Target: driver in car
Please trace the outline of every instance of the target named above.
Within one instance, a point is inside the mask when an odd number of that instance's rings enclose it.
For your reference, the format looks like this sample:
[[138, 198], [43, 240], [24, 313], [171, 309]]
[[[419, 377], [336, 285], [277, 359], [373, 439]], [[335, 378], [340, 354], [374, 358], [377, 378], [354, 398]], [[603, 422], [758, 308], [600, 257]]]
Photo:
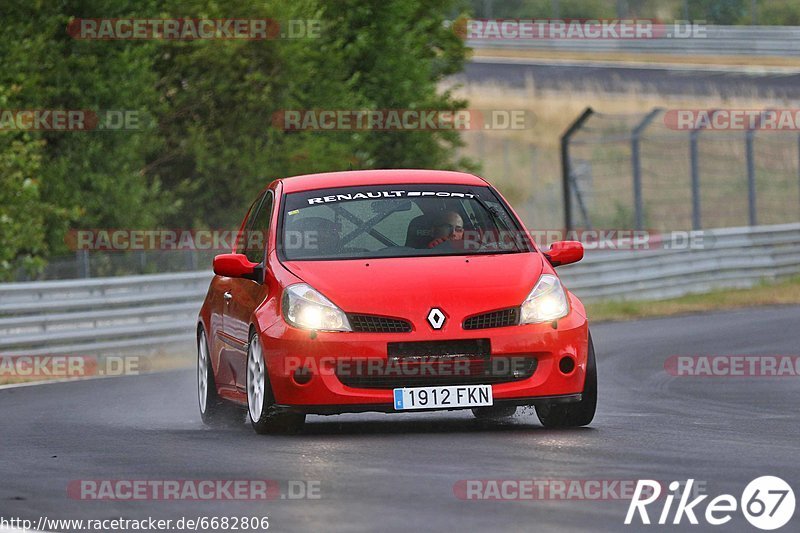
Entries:
[[462, 218], [456, 211], [445, 211], [437, 216], [434, 220], [431, 230], [431, 234], [433, 238], [428, 244], [428, 248], [433, 248], [438, 246], [447, 241], [462, 241], [464, 237], [464, 227]]

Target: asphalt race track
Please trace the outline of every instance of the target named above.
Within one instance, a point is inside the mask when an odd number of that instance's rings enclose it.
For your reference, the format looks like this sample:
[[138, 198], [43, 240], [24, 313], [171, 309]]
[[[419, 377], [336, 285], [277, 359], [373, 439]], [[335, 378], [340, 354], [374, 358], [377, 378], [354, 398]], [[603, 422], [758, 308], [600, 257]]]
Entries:
[[[196, 408], [194, 372], [187, 371], [0, 390], [1, 449], [0, 476], [0, 516], [24, 518], [171, 518], [209, 516], [270, 516], [270, 530], [279, 531], [650, 531], [685, 531], [690, 526], [623, 526], [628, 500], [465, 501], [453, 495], [456, 482], [467, 479], [633, 480], [649, 478], [665, 481], [702, 480], [710, 497], [725, 493], [740, 497], [747, 482], [762, 475], [778, 475], [799, 491], [800, 413], [798, 409], [799, 377], [723, 378], [668, 376], [663, 361], [672, 354], [799, 354], [800, 306], [746, 310], [594, 326], [599, 368], [600, 402], [598, 414], [590, 429], [543, 430], [533, 413], [520, 414], [506, 423], [481, 423], [465, 412], [412, 415], [369, 414], [311, 418], [300, 436], [259, 437], [244, 423], [226, 430], [205, 429]], [[260, 479], [287, 480], [319, 480], [321, 499], [257, 501], [84, 501], [67, 497], [68, 482], [80, 479]], [[694, 526], [691, 531], [756, 531], [738, 511], [724, 527]], [[780, 531], [797, 531], [797, 516]], [[655, 521], [662, 510], [660, 504], [649, 513]]]
[[468, 84], [494, 83], [517, 88], [525, 87], [528, 79], [532, 79], [537, 89], [546, 90], [563, 90], [620, 93], [647, 93], [667, 95], [691, 95], [698, 96], [717, 95], [723, 97], [739, 96], [759, 98], [794, 99], [800, 98], [800, 72], [790, 71], [747, 72], [733, 68], [664, 66], [658, 65], [626, 65], [622, 63], [536, 61], [536, 60], [477, 58], [465, 64], [464, 72], [454, 77], [456, 81]]

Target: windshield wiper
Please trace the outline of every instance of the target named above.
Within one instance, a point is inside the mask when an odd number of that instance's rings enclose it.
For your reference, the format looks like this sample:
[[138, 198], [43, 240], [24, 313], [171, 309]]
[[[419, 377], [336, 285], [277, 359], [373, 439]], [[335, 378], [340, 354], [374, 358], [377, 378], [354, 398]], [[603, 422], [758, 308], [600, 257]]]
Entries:
[[[503, 218], [499, 209], [495, 207], [490, 206], [476, 194], [473, 198], [485, 211], [489, 213], [492, 219], [495, 223], [496, 228], [502, 232], [504, 230], [515, 236], [516, 231], [509, 227], [505, 220]], [[516, 238], [512, 239], [515, 251], [522, 251], [518, 245]], [[500, 235], [498, 235], [498, 248], [500, 245]], [[503, 229], [498, 226], [502, 225]]]

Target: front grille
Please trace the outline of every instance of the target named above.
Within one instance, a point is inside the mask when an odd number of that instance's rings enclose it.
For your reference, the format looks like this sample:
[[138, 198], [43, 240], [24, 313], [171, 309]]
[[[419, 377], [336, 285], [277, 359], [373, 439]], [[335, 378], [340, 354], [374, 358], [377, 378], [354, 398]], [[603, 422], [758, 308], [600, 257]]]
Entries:
[[471, 316], [464, 320], [463, 327], [466, 330], [486, 329], [493, 328], [510, 326], [518, 324], [519, 320], [519, 308], [515, 307]]
[[374, 315], [360, 314], [347, 314], [353, 332], [378, 333], [401, 333], [410, 332], [412, 329], [410, 322], [402, 319], [393, 318]]
[[466, 356], [472, 355], [488, 358], [491, 351], [491, 347], [489, 339], [466, 339], [462, 340], [423, 341], [407, 342], [390, 342], [387, 346], [387, 356], [391, 357], [408, 359], [413, 357]]
[[386, 360], [367, 359], [352, 361], [337, 366], [336, 375], [344, 385], [356, 388], [379, 389], [391, 389], [401, 387], [456, 385], [475, 384], [493, 384], [517, 381], [531, 377], [536, 370], [537, 358], [530, 356], [490, 356], [490, 343], [488, 339], [388, 343], [387, 348], [388, 355]]

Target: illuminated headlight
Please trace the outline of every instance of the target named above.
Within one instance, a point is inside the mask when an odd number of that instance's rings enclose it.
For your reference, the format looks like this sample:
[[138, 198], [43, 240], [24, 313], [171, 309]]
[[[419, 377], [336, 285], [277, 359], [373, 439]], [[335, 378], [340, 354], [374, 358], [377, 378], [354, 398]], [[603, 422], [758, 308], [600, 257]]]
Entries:
[[290, 324], [299, 328], [324, 331], [352, 331], [345, 313], [329, 300], [317, 291], [305, 283], [299, 283], [286, 288], [284, 292], [282, 307], [285, 320]]
[[554, 275], [544, 274], [540, 278], [531, 292], [521, 306], [521, 315], [520, 324], [527, 324], [553, 321], [568, 315], [569, 307], [566, 295], [558, 278]]

